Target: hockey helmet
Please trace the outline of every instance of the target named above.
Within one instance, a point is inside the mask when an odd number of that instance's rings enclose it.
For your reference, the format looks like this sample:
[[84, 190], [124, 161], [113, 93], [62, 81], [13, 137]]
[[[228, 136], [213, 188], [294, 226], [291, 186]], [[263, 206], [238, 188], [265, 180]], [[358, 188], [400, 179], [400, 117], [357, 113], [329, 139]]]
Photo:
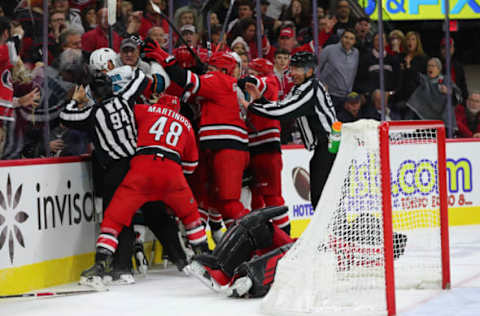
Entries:
[[109, 48], [101, 48], [96, 50], [91, 53], [89, 62], [91, 70], [102, 71], [108, 71], [112, 70], [108, 68], [108, 63], [110, 60], [115, 67], [116, 65], [116, 61], [117, 55], [115, 51]]
[[209, 58], [208, 63], [208, 64], [213, 66], [215, 67], [219, 70], [225, 70], [226, 74], [231, 75], [232, 75], [237, 63], [234, 57], [227, 53], [223, 52], [216, 52]]
[[265, 76], [269, 75], [274, 72], [273, 71], [273, 64], [268, 60], [264, 58], [256, 58], [249, 62], [248, 67], [253, 70], [259, 73], [260, 76]]
[[171, 95], [167, 94], [162, 94], [159, 98], [156, 103], [157, 104], [163, 107], [167, 107], [177, 112], [181, 111], [180, 110], [180, 99], [176, 96]]
[[316, 56], [312, 53], [303, 51], [302, 51], [295, 53], [291, 58], [290, 62], [290, 66], [298, 67], [311, 68], [315, 68], [317, 64], [317, 60]]

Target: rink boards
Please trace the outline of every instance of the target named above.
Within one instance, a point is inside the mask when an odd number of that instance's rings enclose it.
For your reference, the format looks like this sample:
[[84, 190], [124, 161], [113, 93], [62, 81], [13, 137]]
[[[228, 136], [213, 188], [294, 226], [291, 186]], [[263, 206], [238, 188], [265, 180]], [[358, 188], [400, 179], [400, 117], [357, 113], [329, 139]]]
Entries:
[[[96, 235], [95, 214], [99, 209], [93, 197], [89, 161], [85, 158], [72, 157], [41, 160], [29, 160], [0, 162], [0, 295], [19, 293], [69, 282], [77, 280], [80, 272], [92, 263]], [[447, 170], [449, 213], [449, 225], [480, 224], [480, 141], [447, 142]], [[285, 146], [283, 152], [283, 160], [282, 185], [284, 198], [288, 206], [292, 223], [292, 236], [297, 237], [305, 229], [314, 213], [305, 190], [309, 183], [304, 181], [308, 171], [308, 164], [311, 154], [300, 146]], [[396, 205], [394, 216], [415, 217], [418, 209], [428, 209], [435, 206], [437, 200], [432, 189], [435, 185], [426, 181], [413, 181], [415, 174], [427, 174], [434, 167], [425, 162], [396, 161], [394, 180], [400, 185], [400, 190], [394, 192], [393, 200]], [[413, 196], [414, 190], [421, 190], [423, 194]]]

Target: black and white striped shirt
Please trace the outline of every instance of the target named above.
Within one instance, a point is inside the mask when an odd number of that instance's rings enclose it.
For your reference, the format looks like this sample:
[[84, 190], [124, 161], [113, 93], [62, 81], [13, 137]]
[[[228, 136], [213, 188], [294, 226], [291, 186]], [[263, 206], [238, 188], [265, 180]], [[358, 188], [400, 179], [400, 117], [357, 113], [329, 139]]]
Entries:
[[335, 110], [329, 95], [325, 88], [317, 79], [311, 78], [302, 84], [294, 87], [284, 99], [280, 101], [270, 102], [263, 98], [259, 99], [249, 107], [249, 110], [258, 115], [279, 120], [296, 118], [298, 126], [299, 126], [305, 146], [308, 150], [314, 150], [316, 146], [320, 142], [326, 142], [331, 131], [332, 124], [337, 120]]
[[87, 130], [90, 134], [94, 144], [96, 157], [102, 165], [107, 166], [110, 161], [133, 156], [135, 152], [136, 148], [137, 129], [136, 128], [133, 107], [138, 96], [144, 90], [148, 83], [148, 80], [143, 72], [137, 69], [133, 79], [121, 93], [110, 98], [104, 99], [101, 103], [79, 109], [76, 101], [70, 101], [60, 115], [61, 120], [66, 126], [77, 129]]

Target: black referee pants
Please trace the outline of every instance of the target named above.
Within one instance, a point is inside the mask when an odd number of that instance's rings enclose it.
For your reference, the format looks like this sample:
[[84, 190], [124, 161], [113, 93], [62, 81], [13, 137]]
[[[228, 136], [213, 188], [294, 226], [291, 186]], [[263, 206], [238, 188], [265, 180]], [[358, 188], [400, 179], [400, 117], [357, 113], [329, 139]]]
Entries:
[[310, 161], [310, 186], [311, 202], [314, 209], [315, 209], [318, 203], [324, 187], [335, 159], [336, 154], [333, 154], [328, 151], [328, 142], [324, 141], [317, 145], [314, 151], [314, 154]]
[[[126, 175], [129, 169], [130, 158], [122, 158], [111, 162], [106, 168], [101, 167], [95, 159], [93, 159], [93, 174], [96, 193], [102, 196], [103, 202], [103, 211], [104, 213], [111, 201], [116, 190]], [[114, 269], [120, 271], [130, 271], [132, 267], [132, 263], [133, 247], [135, 239], [135, 235], [132, 224], [128, 227], [124, 227], [118, 237], [118, 248], [114, 255]]]

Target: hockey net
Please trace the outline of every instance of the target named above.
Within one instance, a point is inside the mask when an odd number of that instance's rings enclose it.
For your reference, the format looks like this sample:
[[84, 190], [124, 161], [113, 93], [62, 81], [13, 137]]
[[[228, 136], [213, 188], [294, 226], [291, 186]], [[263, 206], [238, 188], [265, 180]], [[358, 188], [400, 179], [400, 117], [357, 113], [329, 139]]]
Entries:
[[449, 284], [448, 224], [446, 202], [445, 155], [445, 130], [439, 122], [386, 122], [381, 124], [377, 121], [364, 120], [343, 125], [341, 145], [315, 213], [308, 227], [296, 243], [278, 264], [275, 280], [268, 294], [262, 302], [263, 311], [276, 315], [294, 315], [311, 314], [328, 315], [343, 314], [354, 315], [395, 314], [395, 289], [447, 288]]

